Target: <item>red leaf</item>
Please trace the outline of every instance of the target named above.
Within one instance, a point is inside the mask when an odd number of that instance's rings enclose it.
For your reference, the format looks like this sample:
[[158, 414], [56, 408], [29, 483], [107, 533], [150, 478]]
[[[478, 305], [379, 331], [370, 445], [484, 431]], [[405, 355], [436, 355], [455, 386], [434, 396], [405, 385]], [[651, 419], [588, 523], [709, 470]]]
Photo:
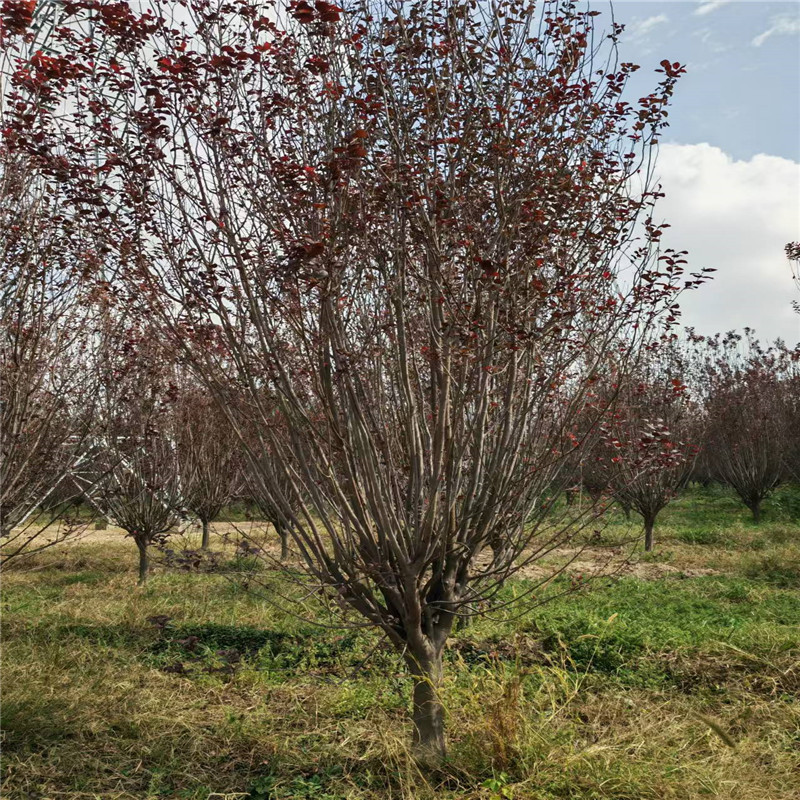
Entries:
[[365, 147], [356, 141], [349, 143], [347, 149], [347, 154], [349, 157], [358, 159], [363, 158], [367, 155], [367, 151]]
[[36, 0], [4, 0], [0, 9], [0, 17], [8, 31], [15, 34], [23, 34], [33, 21], [33, 17], [36, 6]]
[[336, 22], [340, 19], [340, 15], [344, 10], [340, 7], [323, 1], [323, 0], [319, 0], [315, 3], [316, 9], [320, 16], [320, 19], [325, 22]]
[[301, 0], [290, 7], [292, 15], [296, 19], [303, 24], [308, 24], [314, 21], [315, 12], [306, 0]]
[[330, 68], [329, 62], [323, 57], [315, 55], [315, 56], [310, 57], [306, 63], [307, 68], [312, 74], [319, 75], [327, 73]]

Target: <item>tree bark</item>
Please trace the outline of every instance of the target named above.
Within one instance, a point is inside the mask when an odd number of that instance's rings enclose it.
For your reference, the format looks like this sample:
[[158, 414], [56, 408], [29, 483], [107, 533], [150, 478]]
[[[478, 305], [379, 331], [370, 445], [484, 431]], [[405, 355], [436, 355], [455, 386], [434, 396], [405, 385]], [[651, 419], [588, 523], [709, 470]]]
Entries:
[[464, 608], [454, 622], [454, 631], [462, 631], [467, 629], [472, 625], [474, 618], [473, 614], [468, 612], [466, 608]]
[[753, 520], [756, 524], [760, 523], [761, 517], [761, 500], [756, 500], [750, 505], [750, 509], [752, 513]]
[[281, 551], [280, 560], [283, 562], [289, 558], [289, 553], [288, 534], [286, 529], [283, 524], [278, 524], [276, 527], [280, 540], [281, 546]]
[[147, 580], [149, 571], [149, 563], [147, 547], [147, 543], [145, 540], [137, 538], [136, 542], [139, 553], [138, 585], [141, 586], [145, 584]]
[[436, 769], [441, 765], [446, 756], [444, 709], [440, 699], [440, 692], [442, 680], [442, 648], [436, 651], [429, 647], [428, 652], [415, 657], [412, 653], [406, 658], [414, 681], [412, 718], [414, 723], [413, 748], [415, 756], [420, 765], [428, 769]]
[[209, 521], [206, 519], [202, 519], [202, 535], [201, 548], [205, 550], [209, 549]]
[[645, 551], [650, 552], [653, 548], [653, 543], [654, 539], [653, 534], [655, 521], [655, 517], [645, 517], [644, 521], [645, 527]]

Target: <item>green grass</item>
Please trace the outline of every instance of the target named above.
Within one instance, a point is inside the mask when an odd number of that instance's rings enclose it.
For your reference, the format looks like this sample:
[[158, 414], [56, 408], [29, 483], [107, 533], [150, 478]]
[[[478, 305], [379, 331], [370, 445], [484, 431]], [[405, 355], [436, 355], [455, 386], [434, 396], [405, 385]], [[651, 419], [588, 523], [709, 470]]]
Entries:
[[[569, 594], [517, 617], [510, 612], [476, 622], [454, 635], [447, 653], [445, 688], [450, 754], [443, 772], [426, 781], [409, 757], [409, 684], [397, 657], [371, 631], [320, 627], [219, 576], [157, 572], [143, 591], [134, 588], [134, 553], [128, 541], [85, 543], [43, 555], [23, 569], [7, 571], [3, 581], [3, 798], [163, 798], [279, 800], [286, 798], [379, 798], [641, 800], [715, 797], [736, 800], [788, 800], [800, 794], [800, 529], [789, 513], [791, 490], [777, 493], [760, 526], [753, 525], [733, 497], [721, 490], [692, 490], [659, 518], [656, 552], [641, 561], [649, 572]], [[617, 514], [604, 537], [625, 536], [628, 524]], [[276, 576], [265, 572], [269, 591], [293, 592]], [[513, 581], [502, 590], [509, 596], [527, 588], [524, 581]]]

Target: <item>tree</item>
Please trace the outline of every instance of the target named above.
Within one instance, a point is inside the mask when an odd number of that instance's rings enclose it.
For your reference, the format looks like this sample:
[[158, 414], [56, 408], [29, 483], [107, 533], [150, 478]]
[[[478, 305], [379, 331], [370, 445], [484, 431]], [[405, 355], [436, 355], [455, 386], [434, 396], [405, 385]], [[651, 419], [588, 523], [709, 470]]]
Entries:
[[138, 552], [138, 584], [143, 586], [149, 575], [149, 549], [182, 520], [184, 505], [177, 437], [175, 407], [178, 389], [172, 379], [173, 363], [149, 331], [128, 325], [123, 336], [106, 340], [104, 355], [100, 365], [100, 416], [88, 467], [75, 477], [87, 484], [84, 490], [87, 499], [103, 515], [125, 531], [135, 542]]
[[[790, 242], [785, 247], [785, 253], [791, 264], [792, 272], [796, 286], [800, 289], [800, 242]], [[794, 300], [793, 305], [796, 312], [800, 314], [800, 301]]]
[[[4, 0], [0, 9], [0, 128], [4, 132], [0, 152], [0, 341], [2, 364], [0, 368], [0, 539], [3, 545], [2, 562], [34, 553], [84, 532], [90, 519], [66, 513], [80, 501], [82, 493], [72, 474], [78, 471], [82, 475], [81, 487], [90, 488], [90, 473], [97, 479], [100, 473], [88, 464], [95, 424], [99, 349], [107, 306], [113, 301], [104, 267], [104, 231], [87, 225], [68, 196], [69, 160], [56, 157], [43, 172], [40, 146], [21, 150], [15, 146], [15, 127], [30, 128], [38, 116], [56, 113], [69, 77], [77, 77], [80, 70], [64, 59], [49, 56], [50, 45], [57, 46], [59, 18], [71, 8], [71, 3], [38, 3], [34, 0]], [[93, 40], [91, 13], [72, 30]], [[102, 78], [92, 79], [94, 91], [103, 92]], [[39, 511], [46, 507], [51, 516], [44, 526]], [[25, 112], [25, 101], [32, 101], [36, 113]], [[89, 178], [91, 190], [100, 189], [97, 179]]]
[[202, 549], [209, 549], [209, 525], [219, 514], [223, 507], [231, 501], [239, 482], [240, 460], [234, 436], [226, 418], [206, 392], [186, 386], [181, 392], [177, 402], [176, 437], [177, 457], [180, 469], [181, 491], [185, 508], [197, 516], [202, 526]]
[[645, 551], [651, 551], [654, 543], [654, 529], [657, 516], [687, 482], [699, 450], [699, 413], [689, 395], [686, 383], [686, 363], [674, 340], [649, 350], [630, 375], [615, 376], [616, 382], [608, 389], [616, 394], [616, 402], [602, 426], [603, 435], [596, 449], [589, 457], [588, 470], [597, 484], [607, 488], [623, 506], [636, 511], [643, 518]]
[[97, 458], [105, 472], [91, 498], [104, 515], [125, 531], [135, 542], [138, 553], [138, 585], [144, 585], [150, 572], [149, 547], [153, 544], [162, 541], [167, 533], [181, 521], [181, 494], [175, 461], [174, 445], [166, 438], [158, 435], [151, 430], [127, 430], [123, 438], [107, 438], [107, 448], [97, 454]]
[[[785, 457], [787, 472], [790, 479], [800, 485], [800, 365], [795, 362], [791, 371], [786, 378], [789, 397], [789, 440]], [[785, 250], [787, 257], [791, 262], [793, 277], [796, 285], [800, 289], [800, 242], [793, 242], [786, 245]], [[796, 312], [800, 315], [800, 301], [794, 301], [793, 305]]]
[[[92, 244], [66, 213], [58, 195], [37, 174], [28, 161], [0, 147], [0, 539], [3, 562], [34, 553], [80, 533], [87, 523], [65, 518], [63, 513], [77, 495], [67, 476], [85, 457], [87, 438], [92, 428], [94, 384], [91, 372], [85, 368], [95, 355], [91, 318], [92, 290], [84, 275], [94, 256]], [[40, 518], [40, 508], [58, 495], [59, 502], [45, 525]]]
[[279, 538], [281, 550], [280, 559], [285, 562], [290, 554], [290, 519], [297, 516], [299, 508], [294, 498], [291, 479], [284, 470], [278, 467], [269, 442], [259, 441], [258, 446], [249, 448], [247, 452], [249, 466], [246, 470], [246, 481], [250, 497], [255, 503], [263, 518], [273, 526]]
[[755, 523], [760, 521], [762, 503], [783, 478], [791, 437], [791, 384], [787, 378], [788, 373], [800, 358], [800, 350], [791, 351], [780, 341], [766, 347], [760, 344], [751, 330], [745, 329], [745, 337], [732, 333], [700, 341], [703, 381], [707, 388], [706, 409], [708, 428], [705, 445], [715, 477], [732, 487], [752, 513]]
[[794, 365], [793, 373], [786, 379], [787, 403], [787, 439], [784, 457], [786, 479], [800, 485], [800, 358]]
[[[489, 605], [508, 576], [573, 537], [582, 510], [553, 521], [550, 501], [567, 479], [567, 453], [591, 444], [591, 433], [579, 439], [573, 430], [591, 405], [588, 388], [611, 346], [622, 364], [640, 349], [645, 330], [665, 309], [674, 322], [674, 297], [684, 277], [682, 254], [657, 248], [662, 229], [651, 217], [658, 189], [649, 185], [649, 164], [681, 66], [664, 60], [658, 89], [631, 106], [621, 95], [635, 64], [613, 65], [619, 25], [608, 34], [610, 62], [599, 56], [592, 39], [594, 14], [567, 4], [477, 6], [460, 2], [360, 5], [346, 12], [327, 2], [291, 4], [288, 14], [265, 3], [187, 1], [183, 28], [126, 4], [74, 3], [75, 15], [97, 8], [104, 47], [95, 48], [63, 26], [60, 35], [71, 69], [56, 63], [80, 110], [68, 118], [36, 113], [35, 124], [13, 126], [14, 146], [36, 151], [45, 168], [69, 159], [75, 201], [111, 226], [126, 279], [145, 297], [246, 440], [245, 429], [223, 400], [233, 385], [249, 397], [247, 430], [257, 429], [270, 458], [253, 460], [268, 496], [281, 499], [289, 533], [307, 572], [343, 605], [380, 629], [402, 654], [414, 679], [413, 718], [419, 759], [435, 765], [444, 755], [444, 713], [439, 696], [443, 650], [454, 621], [480, 602]], [[103, 190], [93, 192], [84, 176], [98, 174], [86, 155], [99, 147]], [[97, 73], [119, 88], [114, 97], [92, 90]], [[283, 440], [270, 427], [276, 408], [289, 434]], [[615, 280], [623, 264], [631, 267], [624, 286]]]

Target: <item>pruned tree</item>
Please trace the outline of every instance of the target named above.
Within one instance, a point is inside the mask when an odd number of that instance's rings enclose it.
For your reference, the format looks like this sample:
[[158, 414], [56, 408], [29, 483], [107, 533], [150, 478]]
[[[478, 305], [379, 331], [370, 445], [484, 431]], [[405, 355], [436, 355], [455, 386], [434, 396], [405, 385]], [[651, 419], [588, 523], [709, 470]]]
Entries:
[[85, 469], [73, 475], [83, 484], [85, 497], [98, 511], [132, 538], [138, 550], [138, 584], [144, 585], [150, 571], [149, 548], [160, 541], [185, 517], [182, 480], [178, 447], [175, 406], [177, 395], [173, 363], [149, 330], [127, 324], [123, 336], [106, 339], [104, 352], [99, 367], [101, 374], [99, 419], [89, 462]]
[[[74, 198], [113, 228], [127, 279], [148, 302], [222, 406], [233, 385], [248, 396], [246, 427], [229, 413], [242, 442], [255, 427], [270, 458], [252, 460], [268, 496], [281, 499], [289, 534], [307, 573], [344, 607], [380, 629], [403, 657], [413, 677], [414, 741], [421, 761], [436, 764], [445, 755], [444, 710], [439, 696], [443, 650], [455, 620], [479, 604], [489, 608], [507, 577], [575, 536], [586, 508], [553, 519], [551, 502], [568, 479], [567, 453], [591, 445], [593, 426], [579, 438], [574, 431], [591, 406], [587, 381], [614, 347], [620, 364], [639, 352], [647, 326], [672, 305], [684, 271], [682, 254], [658, 248], [662, 228], [651, 219], [659, 188], [649, 185], [651, 160], [681, 66], [664, 60], [658, 89], [631, 105], [621, 96], [635, 65], [615, 62], [616, 24], [608, 34], [606, 53], [595, 38], [594, 15], [567, 3], [476, 5], [460, 2], [355, 5], [346, 12], [328, 2], [290, 4], [288, 12], [267, 3], [186, 1], [183, 27], [122, 1], [99, 17], [103, 49], [60, 29], [62, 51], [79, 62], [66, 79], [77, 105], [94, 116], [37, 114], [33, 125], [13, 127], [15, 147], [35, 149], [45, 168], [66, 157], [76, 176], [92, 172], [86, 153], [102, 148], [103, 192], [90, 192], [85, 181], [73, 180]], [[112, 102], [78, 68], [88, 61], [119, 88]], [[276, 408], [289, 435], [276, 437], [270, 425]], [[75, 15], [103, 4], [73, 3]], [[615, 280], [623, 264], [629, 268], [624, 285]]]
[[703, 381], [708, 390], [705, 405], [708, 427], [705, 445], [715, 477], [732, 487], [752, 513], [755, 522], [760, 522], [762, 502], [783, 479], [791, 439], [792, 409], [790, 374], [800, 359], [800, 349], [790, 350], [780, 341], [770, 346], [761, 345], [750, 329], [745, 329], [744, 337], [733, 333], [708, 338], [698, 343]]
[[586, 461], [586, 469], [596, 483], [612, 494], [623, 506], [636, 511], [642, 518], [644, 525], [644, 549], [651, 552], [654, 542], [654, 527], [658, 515], [687, 483], [700, 447], [700, 416], [696, 404], [691, 400], [686, 383], [687, 369], [684, 356], [675, 341], [668, 341], [648, 351], [631, 374], [612, 376], [613, 383], [606, 389], [614, 394], [616, 401], [601, 427], [602, 437]]
[[[92, 290], [84, 275], [94, 256], [93, 246], [66, 214], [58, 196], [40, 177], [27, 159], [17, 157], [0, 146], [0, 539], [2, 563], [33, 553], [81, 533], [87, 524], [76, 517], [67, 520], [62, 513], [78, 495], [67, 476], [84, 457], [94, 415], [94, 380], [87, 366], [95, 355], [91, 316]], [[44, 524], [39, 511], [58, 495], [59, 503]]]
[[176, 444], [181, 483], [182, 500], [185, 508], [199, 519], [202, 527], [201, 549], [209, 549], [210, 540], [209, 525], [233, 498], [240, 483], [241, 463], [237, 439], [226, 417], [205, 391], [184, 384], [177, 400], [175, 427]]

